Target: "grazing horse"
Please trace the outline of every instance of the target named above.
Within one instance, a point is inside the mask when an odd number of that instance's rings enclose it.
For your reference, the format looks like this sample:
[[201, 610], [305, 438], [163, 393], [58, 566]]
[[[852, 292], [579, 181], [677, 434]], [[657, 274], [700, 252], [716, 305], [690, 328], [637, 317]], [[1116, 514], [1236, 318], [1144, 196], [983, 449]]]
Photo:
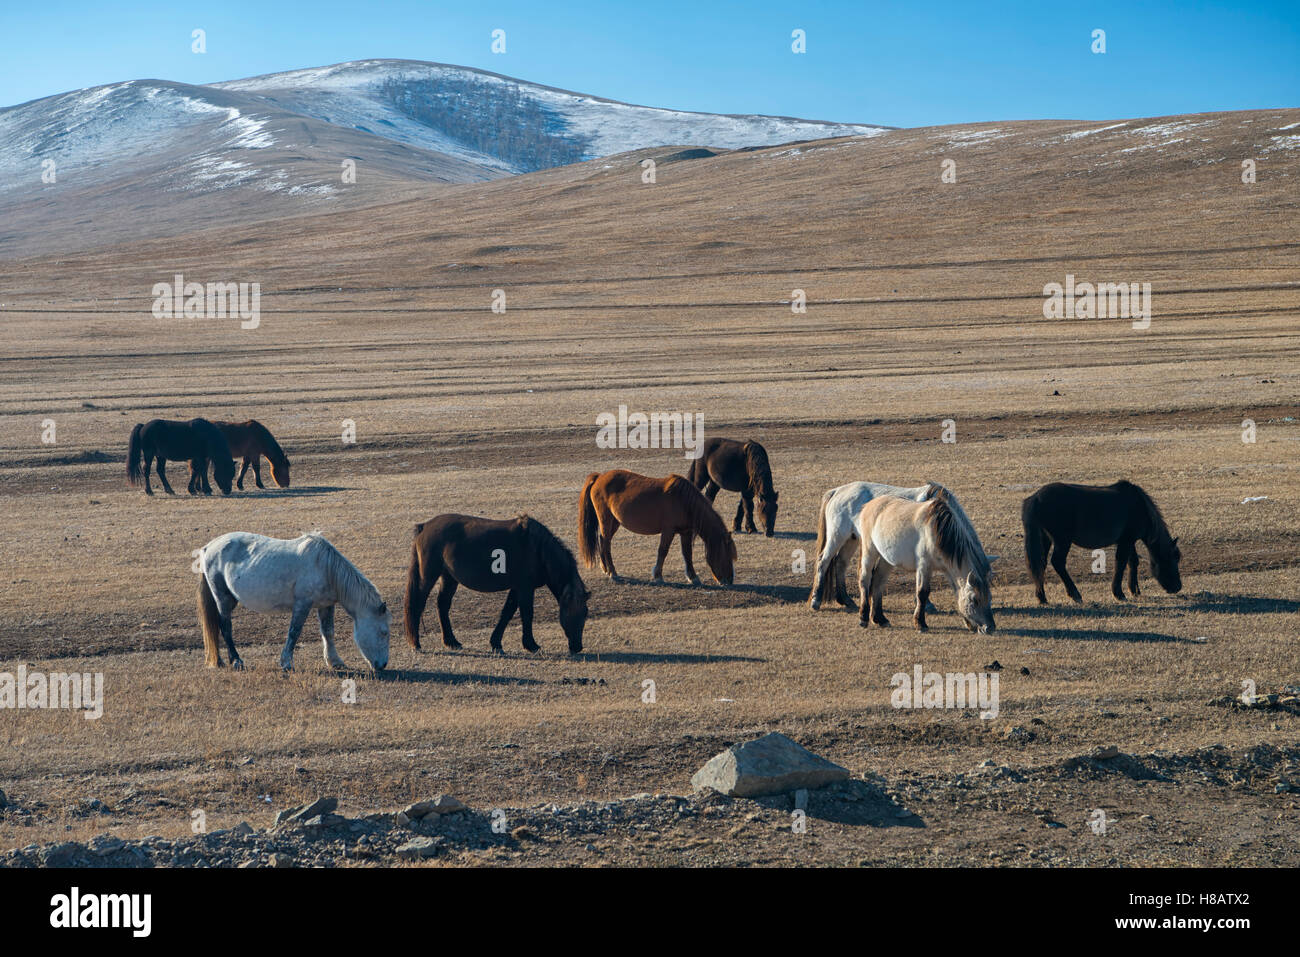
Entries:
[[[914, 487], [901, 487], [872, 482], [854, 482], [831, 489], [824, 493], [819, 514], [814, 581], [808, 600], [809, 605], [814, 611], [833, 597], [848, 610], [852, 608], [845, 583], [846, 553], [853, 542], [858, 539], [857, 524], [860, 511], [873, 498], [888, 496], [919, 502], [929, 500], [939, 489], [946, 493], [948, 507], [968, 531], [968, 537], [978, 542], [978, 537], [956, 498], [944, 487], [935, 483]], [[983, 576], [988, 577], [991, 559], [985, 556], [981, 547], [975, 556]]]
[[492, 648], [501, 653], [503, 633], [518, 609], [522, 630], [522, 645], [531, 653], [539, 650], [532, 631], [535, 589], [546, 585], [558, 601], [560, 621], [572, 655], [581, 652], [589, 596], [572, 553], [544, 524], [526, 515], [504, 521], [456, 514], [444, 514], [416, 526], [404, 604], [406, 635], [409, 644], [418, 651], [420, 620], [434, 582], [441, 581], [437, 604], [443, 642], [449, 648], [461, 648], [453, 633], [448, 612], [459, 583], [478, 592], [508, 591], [506, 601], [489, 641]]
[[165, 462], [169, 459], [191, 462], [190, 494], [196, 494], [200, 488], [208, 496], [212, 491], [207, 479], [208, 461], [212, 463], [214, 477], [223, 494], [230, 495], [235, 472], [235, 465], [226, 439], [212, 422], [200, 417], [186, 422], [158, 419], [134, 426], [131, 433], [128, 452], [127, 475], [129, 484], [137, 485], [142, 477], [147, 495], [153, 494], [149, 479], [150, 461], [157, 460], [157, 475], [167, 494], [175, 494], [166, 477]]
[[948, 491], [935, 485], [925, 501], [911, 501], [886, 495], [872, 498], [861, 509], [856, 526], [861, 543], [859, 626], [868, 627], [868, 617], [882, 627], [890, 625], [882, 608], [884, 586], [893, 567], [916, 570], [914, 623], [919, 631], [928, 631], [925, 615], [933, 575], [937, 572], [947, 577], [956, 592], [958, 610], [969, 630], [989, 634], [995, 630], [988, 567], [981, 544], [966, 520], [954, 510]]
[[690, 476], [691, 481], [713, 503], [720, 489], [741, 493], [733, 527], [734, 532], [741, 532], [743, 518], [746, 532], [757, 532], [754, 520], [754, 499], [758, 498], [758, 512], [767, 538], [774, 535], [778, 495], [773, 486], [771, 470], [764, 446], [752, 441], [741, 442], [723, 438], [710, 438], [704, 442], [701, 456], [693, 461]]
[[244, 666], [231, 637], [231, 614], [238, 603], [260, 613], [291, 613], [288, 636], [280, 657], [280, 667], [286, 671], [291, 668], [294, 649], [311, 609], [317, 610], [326, 662], [337, 669], [346, 667], [334, 646], [334, 606], [340, 603], [354, 621], [353, 636], [355, 644], [375, 672], [386, 667], [389, 656], [389, 612], [375, 586], [322, 535], [311, 533], [289, 541], [243, 532], [232, 532], [215, 538], [202, 548], [199, 561], [202, 574], [198, 586], [198, 617], [202, 630], [207, 666], [221, 667], [218, 634], [224, 639], [234, 669]]
[[605, 574], [619, 582], [609, 545], [620, 524], [639, 535], [660, 535], [658, 554], [652, 575], [654, 581], [662, 581], [663, 563], [675, 535], [679, 535], [687, 576], [693, 584], [700, 584], [693, 563], [693, 541], [696, 533], [703, 539], [709, 566], [716, 580], [723, 585], [732, 585], [736, 555], [734, 540], [710, 502], [686, 479], [679, 475], [655, 478], [618, 469], [589, 475], [583, 487], [579, 504], [579, 554], [586, 567], [594, 567], [598, 557]]
[[244, 478], [251, 467], [255, 477], [256, 487], [265, 489], [260, 473], [260, 460], [264, 455], [270, 463], [272, 476], [278, 487], [287, 489], [290, 485], [290, 461], [270, 432], [259, 422], [251, 419], [241, 423], [219, 422], [214, 423], [227, 440], [233, 457], [243, 457], [243, 463], [237, 479], [237, 487], [242, 491]]
[[1039, 603], [1047, 604], [1043, 579], [1047, 563], [1047, 548], [1051, 546], [1051, 563], [1072, 599], [1081, 604], [1082, 598], [1067, 569], [1066, 560], [1072, 543], [1091, 550], [1117, 545], [1111, 591], [1117, 600], [1125, 600], [1122, 583], [1125, 566], [1129, 569], [1129, 590], [1134, 597], [1139, 596], [1137, 540], [1143, 541], [1147, 547], [1152, 573], [1167, 593], [1177, 593], [1182, 586], [1179, 568], [1181, 553], [1152, 498], [1138, 486], [1123, 479], [1107, 487], [1060, 483], [1045, 485], [1021, 503], [1026, 555]]

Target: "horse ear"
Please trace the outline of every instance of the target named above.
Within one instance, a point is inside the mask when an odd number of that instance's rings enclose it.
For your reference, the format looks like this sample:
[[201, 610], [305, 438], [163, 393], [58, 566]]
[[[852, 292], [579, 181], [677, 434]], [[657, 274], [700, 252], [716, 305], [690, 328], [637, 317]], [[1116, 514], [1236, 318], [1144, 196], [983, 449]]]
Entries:
[[1176, 545], [1178, 543], [1179, 539], [1177, 536], [1173, 538], [1172, 543]]

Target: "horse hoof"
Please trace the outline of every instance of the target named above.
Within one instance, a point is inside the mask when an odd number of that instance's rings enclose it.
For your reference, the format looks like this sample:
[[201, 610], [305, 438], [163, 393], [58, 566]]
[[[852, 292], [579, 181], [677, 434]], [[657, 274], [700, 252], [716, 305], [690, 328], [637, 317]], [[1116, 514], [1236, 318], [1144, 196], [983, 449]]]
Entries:
[[820, 601], [816, 600], [808, 602], [810, 610], [816, 611], [820, 609]]
[[453, 639], [451, 640], [444, 641], [444, 646], [449, 649], [458, 650], [464, 646], [457, 640]]
[[232, 670], [243, 670], [244, 666], [242, 659], [236, 658], [231, 662], [231, 666]]
[[869, 628], [869, 620], [864, 618], [860, 618], [858, 623], [860, 628]]
[[525, 650], [531, 653], [536, 653], [540, 651], [540, 646], [536, 644], [530, 646], [525, 644], [523, 646]]
[[887, 618], [881, 617], [882, 618], [873, 619], [878, 626], [883, 627], [890, 627], [891, 623]]

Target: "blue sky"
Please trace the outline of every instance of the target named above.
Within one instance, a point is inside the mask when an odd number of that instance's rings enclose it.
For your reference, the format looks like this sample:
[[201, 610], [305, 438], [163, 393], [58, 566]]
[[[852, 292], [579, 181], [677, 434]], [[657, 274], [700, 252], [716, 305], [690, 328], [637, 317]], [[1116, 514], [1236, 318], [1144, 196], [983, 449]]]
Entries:
[[[10, 105], [67, 90], [130, 79], [153, 78], [202, 83], [361, 58], [398, 57], [467, 65], [564, 88], [641, 104], [714, 112], [752, 112], [901, 126], [1039, 118], [1106, 119], [1237, 109], [1300, 106], [1300, 2], [1181, 3], [1135, 0], [1117, 3], [1025, 2], [774, 3], [650, 2], [345, 2], [145, 2], [117, 4], [72, 1], [46, 5], [5, 0], [0, 5], [0, 105]], [[207, 53], [191, 53], [191, 30], [206, 30]], [[806, 31], [807, 53], [791, 53], [791, 31]], [[491, 32], [506, 30], [506, 54], [491, 53]], [[1106, 53], [1091, 52], [1093, 29], [1106, 31]]]

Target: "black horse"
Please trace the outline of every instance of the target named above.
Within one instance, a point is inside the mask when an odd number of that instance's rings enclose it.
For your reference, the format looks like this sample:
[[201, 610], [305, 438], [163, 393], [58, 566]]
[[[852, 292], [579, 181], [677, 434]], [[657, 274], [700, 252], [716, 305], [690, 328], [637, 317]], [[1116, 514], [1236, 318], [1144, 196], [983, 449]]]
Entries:
[[196, 418], [187, 422], [157, 419], [135, 426], [131, 432], [127, 466], [128, 483], [136, 486], [143, 478], [146, 494], [153, 494], [149, 479], [150, 465], [156, 458], [158, 478], [167, 494], [175, 494], [166, 477], [165, 464], [167, 460], [190, 461], [191, 475], [188, 490], [193, 496], [200, 490], [209, 496], [212, 490], [207, 478], [208, 462], [212, 463], [213, 475], [223, 494], [230, 495], [236, 469], [227, 441], [217, 427], [206, 419]]
[[479, 592], [510, 592], [489, 641], [492, 648], [500, 653], [504, 631], [517, 610], [522, 624], [522, 646], [531, 653], [540, 650], [532, 635], [534, 591], [543, 585], [549, 588], [558, 601], [560, 621], [572, 655], [581, 651], [589, 595], [571, 551], [542, 523], [525, 515], [505, 521], [455, 514], [443, 514], [416, 526], [404, 604], [405, 630], [409, 645], [420, 650], [419, 630], [421, 617], [434, 582], [441, 581], [437, 604], [444, 646], [458, 649], [448, 614], [458, 584]]
[[1072, 543], [1091, 550], [1117, 544], [1111, 592], [1123, 602], [1122, 580], [1125, 567], [1129, 568], [1129, 589], [1133, 596], [1139, 596], [1137, 540], [1145, 542], [1150, 558], [1151, 572], [1167, 593], [1177, 593], [1182, 586], [1179, 568], [1181, 553], [1152, 498], [1139, 486], [1123, 480], [1106, 487], [1059, 483], [1048, 484], [1023, 500], [1022, 513], [1027, 561], [1039, 602], [1045, 604], [1044, 580], [1048, 546], [1052, 546], [1051, 563], [1073, 601], [1082, 603], [1082, 597], [1067, 571], [1066, 560]]
[[767, 454], [763, 446], [753, 441], [741, 442], [724, 438], [711, 438], [704, 442], [701, 455], [693, 462], [689, 478], [712, 503], [721, 488], [742, 494], [732, 528], [737, 532], [741, 531], [743, 518], [746, 532], [757, 532], [754, 521], [754, 499], [758, 498], [758, 509], [766, 537], [773, 537], [778, 504], [778, 494], [774, 488]]

